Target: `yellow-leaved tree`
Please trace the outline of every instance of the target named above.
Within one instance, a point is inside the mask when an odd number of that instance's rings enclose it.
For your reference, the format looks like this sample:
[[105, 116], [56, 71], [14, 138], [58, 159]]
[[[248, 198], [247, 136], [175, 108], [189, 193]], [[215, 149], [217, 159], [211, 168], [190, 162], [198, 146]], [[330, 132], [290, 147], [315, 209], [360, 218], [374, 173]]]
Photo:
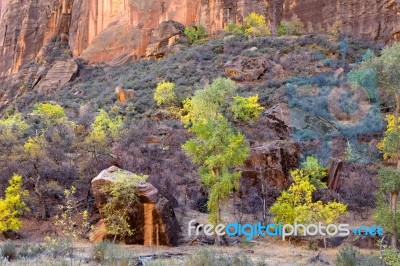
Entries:
[[22, 177], [15, 173], [9, 181], [9, 185], [5, 192], [5, 197], [2, 199], [0, 199], [0, 232], [6, 232], [10, 231], [19, 230], [22, 226], [21, 222], [18, 218], [26, 209], [26, 205], [24, 201], [27, 196], [28, 196], [28, 192], [22, 189]]
[[270, 209], [270, 211], [274, 216], [275, 223], [281, 222], [284, 224], [294, 224], [295, 222], [306, 225], [312, 223], [316, 223], [320, 222], [325, 223], [331, 223], [337, 219], [341, 215], [346, 213], [346, 207], [343, 203], [334, 202], [324, 203], [320, 201], [313, 202], [312, 193], [317, 189], [310, 181], [310, 177], [304, 169], [298, 169], [290, 172], [294, 182], [287, 190], [282, 192], [280, 196]]

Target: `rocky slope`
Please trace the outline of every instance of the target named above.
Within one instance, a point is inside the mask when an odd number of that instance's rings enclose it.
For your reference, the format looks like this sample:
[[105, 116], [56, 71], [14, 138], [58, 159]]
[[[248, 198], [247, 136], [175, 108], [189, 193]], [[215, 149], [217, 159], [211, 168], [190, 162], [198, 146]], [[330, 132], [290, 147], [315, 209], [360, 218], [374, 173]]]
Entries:
[[69, 41], [70, 49], [75, 57], [79, 56], [91, 62], [108, 62], [122, 58], [137, 59], [145, 54], [152, 32], [163, 21], [174, 20], [185, 25], [202, 24], [213, 34], [224, 28], [229, 21], [240, 23], [249, 12], [263, 13], [267, 17], [273, 31], [283, 18], [290, 18], [295, 14], [302, 20], [308, 31], [327, 31], [336, 22], [341, 22], [342, 32], [356, 37], [365, 38], [386, 42], [397, 39], [400, 30], [398, 1], [390, 0], [377, 1], [373, 0], [354, 0], [350, 1], [340, 0], [307, 0], [303, 1], [289, 0], [213, 0], [209, 1], [191, 0], [106, 0], [90, 0], [84, 1], [62, 0], [45, 0], [41, 1], [25, 0], [0, 0], [1, 23], [0, 28], [0, 76], [18, 72], [24, 64], [34, 60], [48, 40], [54, 36], [59, 36]]

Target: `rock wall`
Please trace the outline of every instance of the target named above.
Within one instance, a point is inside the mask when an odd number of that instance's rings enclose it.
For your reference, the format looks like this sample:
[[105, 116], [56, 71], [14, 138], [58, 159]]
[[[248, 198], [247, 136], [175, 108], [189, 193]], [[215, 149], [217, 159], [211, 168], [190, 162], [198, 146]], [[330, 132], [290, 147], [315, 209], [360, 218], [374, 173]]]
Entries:
[[398, 40], [400, 32], [400, 1], [396, 0], [301, 0], [303, 1], [295, 0], [272, 0], [269, 2], [278, 2], [276, 8], [277, 20], [280, 20], [281, 16], [286, 18], [290, 18], [295, 14], [303, 21], [308, 31], [326, 31], [336, 22], [341, 23], [341, 28], [342, 32], [355, 37], [387, 42], [391, 40]]
[[257, 12], [266, 15], [273, 31], [282, 18], [291, 18], [295, 13], [303, 22], [309, 31], [327, 31], [336, 22], [342, 22], [342, 32], [353, 36], [386, 42], [400, 39], [399, 7], [400, 1], [396, 0], [284, 0], [90, 0], [80, 1], [74, 0], [0, 0], [0, 76], [8, 75], [17, 72], [25, 62], [33, 61], [45, 43], [54, 35], [66, 34], [69, 38], [69, 43], [74, 56], [79, 56], [91, 62], [121, 60], [125, 58], [138, 59], [145, 54], [153, 30], [163, 21], [174, 20], [185, 25], [203, 24], [212, 35], [223, 29], [229, 21], [240, 23], [249, 12]]
[[40, 1], [24, 0], [11, 0], [7, 1], [1, 0], [0, 2], [2, 18], [0, 24], [0, 76], [7, 75], [18, 72], [23, 64], [34, 60], [44, 45], [52, 36], [64, 33], [68, 33], [71, 13], [72, 0], [44, 0]]

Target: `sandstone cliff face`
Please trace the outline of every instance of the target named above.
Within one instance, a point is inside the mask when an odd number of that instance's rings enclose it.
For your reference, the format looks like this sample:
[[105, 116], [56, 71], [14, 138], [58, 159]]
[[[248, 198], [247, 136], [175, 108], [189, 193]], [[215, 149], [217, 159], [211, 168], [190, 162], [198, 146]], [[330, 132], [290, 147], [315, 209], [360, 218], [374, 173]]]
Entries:
[[0, 1], [2, 17], [0, 25], [0, 75], [3, 76], [18, 72], [23, 64], [35, 59], [37, 55], [45, 43], [53, 36], [64, 32], [68, 33], [72, 5], [72, 0], [45, 0], [41, 1], [19, 0]]
[[289, 18], [296, 14], [305, 24], [308, 31], [326, 31], [336, 22], [340, 22], [343, 32], [355, 37], [376, 40], [385, 42], [398, 39], [400, 30], [400, 1], [396, 0], [323, 0], [307, 0], [303, 1], [295, 0], [274, 0], [277, 4], [275, 12], [279, 21], [281, 16]]
[[68, 37], [71, 50], [75, 57], [81, 57], [91, 62], [125, 61], [129, 59], [138, 59], [146, 53], [153, 31], [164, 21], [173, 20], [186, 25], [203, 24], [212, 35], [223, 29], [229, 21], [240, 23], [249, 12], [257, 12], [266, 15], [273, 31], [282, 18], [291, 18], [295, 13], [303, 22], [309, 31], [326, 31], [336, 22], [342, 22], [342, 32], [353, 36], [386, 42], [399, 39], [400, 33], [400, 24], [398, 12], [400, 5], [399, 0], [296, 0], [134, 0], [87, 0], [83, 1], [65, 0], [0, 0], [0, 76], [8, 75], [17, 72], [23, 64], [35, 59], [43, 46], [51, 37], [63, 34]]

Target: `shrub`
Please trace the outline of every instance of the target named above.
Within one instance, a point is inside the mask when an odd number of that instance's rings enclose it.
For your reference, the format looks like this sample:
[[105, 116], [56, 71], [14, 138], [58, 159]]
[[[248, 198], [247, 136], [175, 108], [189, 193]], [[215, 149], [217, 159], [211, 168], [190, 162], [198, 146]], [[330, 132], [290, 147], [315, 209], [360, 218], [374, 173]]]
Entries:
[[277, 33], [279, 36], [288, 35], [301, 35], [303, 31], [304, 27], [303, 23], [300, 20], [297, 16], [295, 16], [290, 20], [282, 20], [279, 26], [278, 25]]
[[[334, 264], [337, 266], [354, 266], [358, 265], [369, 266], [374, 266], [385, 265], [385, 264], [382, 260], [377, 257], [373, 256], [362, 255], [352, 246], [347, 246], [338, 251]], [[384, 261], [389, 265], [398, 265], [399, 261], [397, 256], [397, 260], [395, 259], [396, 255], [393, 257], [392, 255], [396, 253], [390, 253], [390, 259], [389, 261]], [[385, 255], [382, 256], [385, 257]]]
[[245, 33], [245, 28], [241, 25], [236, 24], [232, 22], [229, 22], [225, 29], [225, 32], [229, 33], [227, 34], [240, 35], [244, 35]]
[[202, 248], [197, 251], [186, 260], [186, 265], [198, 266], [202, 266], [206, 265], [211, 266], [242, 266], [253, 265], [250, 259], [246, 256], [240, 253], [236, 253], [231, 258], [223, 254], [218, 254], [215, 250], [211, 249]]
[[66, 256], [71, 257], [73, 254], [73, 245], [72, 241], [69, 240], [71, 239], [63, 238], [56, 238], [46, 237], [45, 247], [46, 251], [48, 251], [53, 258], [64, 257]]
[[261, 115], [261, 111], [265, 109], [259, 105], [258, 100], [258, 95], [254, 95], [256, 96], [251, 96], [247, 98], [245, 98], [240, 96], [236, 96], [232, 99], [234, 100], [232, 107], [231, 105], [231, 111], [235, 119], [241, 119], [245, 121], [249, 121], [257, 118]]
[[384, 261], [387, 265], [400, 265], [400, 254], [397, 250], [397, 252], [390, 248], [385, 248], [383, 252], [382, 257]]
[[265, 17], [259, 14], [253, 12], [248, 15], [245, 20], [245, 31], [246, 35], [258, 37], [262, 36], [266, 36], [270, 35], [270, 32], [268, 27], [266, 23]]
[[335, 265], [338, 266], [356, 266], [357, 264], [357, 255], [358, 257], [360, 253], [352, 246], [348, 246], [343, 248], [342, 248], [337, 255], [336, 259], [335, 260]]
[[108, 241], [104, 241], [100, 243], [94, 245], [93, 248], [92, 253], [93, 251], [93, 257], [96, 262], [101, 263], [106, 259], [106, 255], [108, 250], [111, 243]]
[[205, 28], [201, 25], [196, 25], [198, 26], [192, 26], [186, 27], [184, 32], [187, 37], [190, 44], [196, 43], [207, 38], [207, 33]]
[[174, 83], [170, 82], [162, 81], [163, 82], [158, 83], [154, 96], [154, 100], [156, 101], [159, 106], [164, 104], [169, 106], [174, 105], [177, 99], [177, 97], [174, 90]]
[[15, 244], [11, 241], [9, 240], [5, 242], [2, 247], [1, 250], [2, 257], [3, 257], [8, 260], [13, 260], [17, 258], [17, 252]]
[[32, 258], [44, 252], [45, 251], [45, 247], [41, 244], [36, 244], [32, 245], [28, 244], [25, 244], [19, 249], [18, 253], [18, 257], [22, 259]]

